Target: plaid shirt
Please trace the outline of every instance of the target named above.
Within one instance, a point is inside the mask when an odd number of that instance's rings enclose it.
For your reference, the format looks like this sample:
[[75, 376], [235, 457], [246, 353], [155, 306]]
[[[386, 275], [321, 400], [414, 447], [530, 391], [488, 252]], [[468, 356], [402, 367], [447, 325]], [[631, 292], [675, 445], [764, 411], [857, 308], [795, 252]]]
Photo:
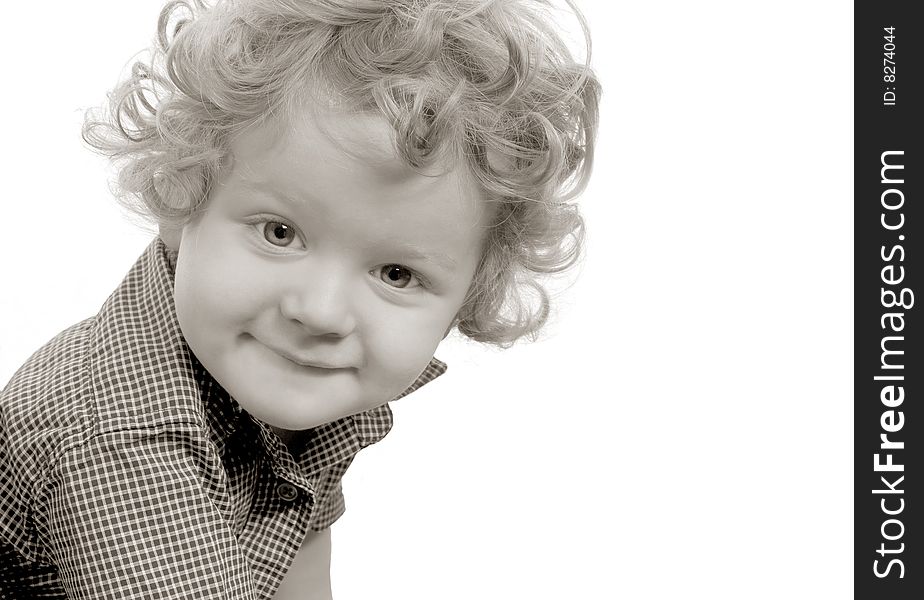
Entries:
[[[148, 248], [97, 315], [62, 332], [30, 358], [0, 394], [0, 598], [67, 597], [85, 599], [120, 598], [270, 598], [277, 589], [309, 529], [319, 531], [331, 525], [345, 511], [340, 480], [358, 451], [385, 436], [393, 423], [388, 405], [316, 427], [301, 453], [295, 458], [271, 429], [246, 413], [209, 375], [187, 349], [175, 317], [172, 297], [174, 257], [158, 238]], [[445, 372], [446, 366], [435, 358], [403, 396]]]

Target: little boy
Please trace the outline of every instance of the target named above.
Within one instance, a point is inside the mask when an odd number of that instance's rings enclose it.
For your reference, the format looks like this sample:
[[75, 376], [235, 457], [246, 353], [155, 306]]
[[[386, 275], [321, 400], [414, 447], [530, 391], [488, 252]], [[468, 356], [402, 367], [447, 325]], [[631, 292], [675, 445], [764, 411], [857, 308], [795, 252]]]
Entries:
[[388, 403], [441, 376], [447, 367], [432, 355], [452, 328], [473, 339], [505, 346], [540, 329], [548, 313], [548, 298], [536, 277], [570, 267], [580, 250], [582, 222], [572, 202], [590, 175], [599, 88], [587, 66], [575, 62], [552, 29], [541, 0], [228, 0], [211, 7], [179, 0], [168, 3], [159, 20], [159, 43], [149, 64], [136, 63], [131, 77], [112, 93], [109, 113], [87, 117], [84, 139], [119, 162], [123, 201], [158, 224], [160, 232], [96, 316], [65, 330], [30, 358], [0, 394], [0, 588], [4, 597], [145, 598], [329, 598], [329, 527], [345, 510], [339, 481], [359, 450], [383, 438], [392, 426]]

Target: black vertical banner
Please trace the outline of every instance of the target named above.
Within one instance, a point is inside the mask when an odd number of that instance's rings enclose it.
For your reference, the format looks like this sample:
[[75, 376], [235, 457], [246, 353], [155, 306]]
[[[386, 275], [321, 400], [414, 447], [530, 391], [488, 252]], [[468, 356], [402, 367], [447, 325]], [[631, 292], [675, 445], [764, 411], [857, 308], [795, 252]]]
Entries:
[[855, 303], [854, 399], [855, 431], [855, 598], [891, 600], [921, 598], [924, 580], [922, 516], [924, 512], [922, 489], [924, 420], [924, 366], [920, 351], [924, 329], [918, 301], [924, 302], [924, 255], [920, 249], [924, 228], [920, 206], [924, 201], [924, 129], [924, 99], [922, 95], [924, 22], [915, 16], [920, 3], [861, 0], [855, 4], [854, 89], [855, 123], [854, 173], [855, 257], [854, 299]]

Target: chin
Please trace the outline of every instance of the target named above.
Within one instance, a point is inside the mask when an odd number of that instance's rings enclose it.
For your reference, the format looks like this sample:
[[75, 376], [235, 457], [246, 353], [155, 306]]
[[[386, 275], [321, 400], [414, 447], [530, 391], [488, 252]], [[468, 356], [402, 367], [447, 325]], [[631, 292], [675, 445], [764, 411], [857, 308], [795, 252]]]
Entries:
[[[352, 411], [341, 402], [332, 403], [329, 396], [323, 399], [311, 396], [295, 399], [295, 394], [282, 392], [275, 397], [287, 397], [293, 400], [289, 403], [268, 406], [263, 403], [254, 403], [249, 407], [241, 403], [242, 407], [254, 416], [269, 425], [291, 431], [300, 431], [310, 429], [336, 420], [359, 411]], [[338, 410], [338, 406], [343, 408]]]
[[253, 416], [270, 426], [287, 431], [303, 431], [311, 429], [332, 421], [337, 417], [329, 418], [323, 415], [300, 415], [272, 413], [261, 414], [254, 412]]

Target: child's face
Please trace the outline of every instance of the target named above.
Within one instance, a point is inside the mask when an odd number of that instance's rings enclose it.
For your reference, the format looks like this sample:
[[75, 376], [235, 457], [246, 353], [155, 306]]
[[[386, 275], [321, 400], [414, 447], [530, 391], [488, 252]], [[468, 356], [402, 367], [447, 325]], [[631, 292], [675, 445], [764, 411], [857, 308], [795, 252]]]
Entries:
[[424, 176], [409, 169], [392, 149], [391, 128], [379, 117], [305, 111], [297, 122], [267, 125], [249, 130], [232, 144], [233, 163], [212, 191], [206, 211], [182, 229], [176, 273], [175, 301], [179, 323], [190, 348], [215, 379], [250, 413], [280, 430], [303, 430], [383, 404], [404, 390], [425, 368], [464, 300], [479, 259], [489, 213], [476, 185], [457, 170]]

